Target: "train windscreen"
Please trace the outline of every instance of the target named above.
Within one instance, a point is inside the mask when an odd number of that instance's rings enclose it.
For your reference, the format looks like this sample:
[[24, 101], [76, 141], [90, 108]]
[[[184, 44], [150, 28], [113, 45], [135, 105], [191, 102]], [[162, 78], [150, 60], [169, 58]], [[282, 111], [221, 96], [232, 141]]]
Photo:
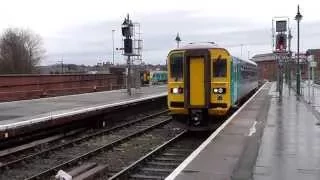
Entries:
[[183, 76], [183, 54], [181, 53], [175, 53], [170, 56], [170, 70], [171, 78], [174, 78], [177, 82], [177, 80], [181, 80]]
[[213, 77], [226, 77], [227, 69], [227, 63], [226, 59], [223, 59], [219, 58], [213, 61]]

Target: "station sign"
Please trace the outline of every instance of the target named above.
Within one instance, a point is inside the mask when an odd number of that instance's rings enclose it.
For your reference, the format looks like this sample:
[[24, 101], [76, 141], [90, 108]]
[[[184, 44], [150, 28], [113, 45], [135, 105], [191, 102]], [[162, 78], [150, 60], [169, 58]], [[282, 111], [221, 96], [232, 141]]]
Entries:
[[307, 55], [307, 60], [310, 62], [314, 61], [314, 55], [309, 55], [308, 57]]
[[315, 61], [310, 61], [310, 67], [317, 67], [317, 62]]

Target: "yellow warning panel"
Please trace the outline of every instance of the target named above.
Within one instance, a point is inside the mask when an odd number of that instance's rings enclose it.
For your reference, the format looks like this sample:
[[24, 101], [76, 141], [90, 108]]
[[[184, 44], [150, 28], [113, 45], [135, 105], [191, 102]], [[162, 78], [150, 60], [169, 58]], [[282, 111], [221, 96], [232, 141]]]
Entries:
[[190, 59], [190, 101], [190, 105], [195, 106], [200, 106], [205, 105], [205, 99], [204, 80], [204, 58], [199, 57], [195, 57]]

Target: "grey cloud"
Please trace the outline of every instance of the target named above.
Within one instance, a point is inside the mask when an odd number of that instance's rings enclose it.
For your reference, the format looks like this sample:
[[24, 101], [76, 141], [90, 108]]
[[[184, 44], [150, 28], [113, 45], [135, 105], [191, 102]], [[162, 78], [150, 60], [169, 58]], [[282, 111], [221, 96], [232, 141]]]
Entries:
[[[269, 26], [263, 24], [263, 27], [255, 22], [236, 18], [221, 18], [195, 17], [191, 16], [189, 12], [181, 11], [183, 12], [173, 12], [169, 13], [144, 15], [139, 18], [132, 17], [132, 19], [140, 22], [142, 35], [144, 42], [143, 58], [149, 63], [165, 63], [164, 60], [169, 50], [175, 47], [175, 43], [174, 39], [177, 32], [180, 32], [183, 43], [203, 41], [213, 41], [222, 46], [229, 48], [238, 55], [240, 54], [238, 50], [240, 44], [244, 44], [252, 54], [262, 52], [266, 52], [271, 51], [271, 35], [270, 28], [263, 28]], [[58, 33], [59, 37], [45, 39], [46, 41], [48, 56], [49, 61], [63, 55], [67, 60], [73, 63], [88, 64], [95, 64], [100, 56], [107, 60], [111, 60], [112, 49], [111, 30], [116, 28], [116, 35], [115, 46], [120, 47], [121, 40], [120, 27], [123, 19], [119, 18], [119, 21], [110, 21], [92, 22], [65, 29]], [[303, 30], [302, 35], [306, 38], [302, 42], [305, 48], [310, 44], [312, 48], [320, 45], [312, 37], [319, 35], [320, 25], [319, 21], [313, 23], [305, 24]], [[116, 57], [118, 62], [124, 62], [119, 52], [116, 52]]]

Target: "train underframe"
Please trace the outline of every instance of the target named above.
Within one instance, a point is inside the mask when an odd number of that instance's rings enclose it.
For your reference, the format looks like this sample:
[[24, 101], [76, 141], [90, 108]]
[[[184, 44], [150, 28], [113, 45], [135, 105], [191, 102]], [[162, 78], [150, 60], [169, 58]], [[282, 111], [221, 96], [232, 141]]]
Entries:
[[208, 109], [204, 108], [203, 109], [199, 108], [200, 109], [189, 109], [187, 114], [172, 114], [173, 119], [180, 123], [182, 127], [183, 128], [192, 131], [209, 131], [214, 130], [222, 123], [224, 119], [226, 119], [229, 113], [228, 113], [224, 115], [213, 115], [209, 114]]
[[183, 109], [184, 113], [173, 113], [172, 115], [173, 119], [180, 123], [182, 127], [183, 128], [192, 131], [211, 131], [216, 129], [217, 128], [229, 117], [243, 104], [255, 93], [258, 88], [258, 87], [249, 92], [245, 97], [242, 98], [232, 106], [231, 105], [229, 109], [215, 108], [210, 109], [206, 108], [191, 108], [187, 110]]

